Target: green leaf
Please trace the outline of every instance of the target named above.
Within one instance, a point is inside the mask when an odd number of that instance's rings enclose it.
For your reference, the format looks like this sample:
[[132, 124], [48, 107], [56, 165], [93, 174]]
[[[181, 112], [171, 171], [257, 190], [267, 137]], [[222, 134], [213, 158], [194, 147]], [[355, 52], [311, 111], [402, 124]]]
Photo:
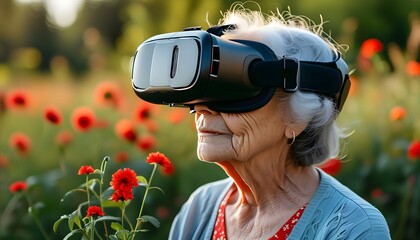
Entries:
[[109, 235], [109, 238], [112, 240], [119, 240], [116, 235]]
[[67, 240], [68, 239], [72, 236], [77, 233], [83, 234], [83, 231], [81, 229], [78, 229], [74, 230], [67, 234], [63, 239], [63, 240]]
[[83, 228], [82, 227], [80, 220], [80, 217], [77, 211], [77, 210], [75, 211], [69, 215], [69, 219], [68, 222], [69, 228], [71, 231], [74, 230], [74, 224], [76, 224], [79, 228]]
[[78, 188], [83, 189], [87, 188], [86, 187], [86, 184], [90, 189], [94, 189], [92, 188], [97, 184], [95, 183], [100, 183], [100, 180], [96, 178], [91, 178], [93, 179], [90, 179], [86, 182], [80, 185]]
[[94, 187], [95, 187], [97, 183], [100, 183], [100, 181], [101, 180], [97, 179], [93, 178], [95, 179], [90, 179], [87, 184], [88, 184], [89, 189], [92, 191], [94, 191]]
[[86, 190], [84, 189], [75, 189], [71, 190], [65, 193], [61, 200], [62, 201], [64, 201], [64, 199], [75, 192], [81, 192], [86, 193]]
[[99, 174], [102, 178], [104, 174], [104, 172], [99, 169], [95, 169], [94, 174]]
[[111, 187], [107, 188], [104, 192], [103, 190], [102, 196], [102, 200], [106, 200], [110, 198], [114, 191], [115, 190]]
[[59, 219], [54, 223], [53, 227], [53, 231], [56, 232], [59, 226], [63, 220], [68, 219], [69, 219], [69, 215], [63, 215], [59, 218], [61, 219]]
[[140, 218], [142, 222], [150, 222], [155, 228], [159, 228], [160, 227], [160, 223], [155, 217], [147, 215], [144, 215]]
[[142, 176], [138, 176], [136, 177], [138, 181], [140, 186], [146, 186], [146, 187], [148, 186], [148, 182], [146, 178]]
[[108, 200], [104, 200], [102, 203], [102, 207], [105, 208], [110, 208], [114, 207], [115, 208], [120, 208], [120, 210], [123, 206], [124, 202], [122, 201], [114, 202], [116, 201]]
[[120, 217], [108, 216], [104, 216], [102, 217], [98, 217], [100, 218], [96, 219], [96, 222], [105, 221], [121, 221], [121, 218]]
[[153, 190], [151, 189], [156, 189], [160, 191], [164, 194], [164, 192], [161, 188], [157, 187], [151, 187], [148, 189]]
[[119, 230], [123, 230], [124, 229], [122, 225], [120, 223], [116, 222], [112, 222], [111, 224], [111, 228], [117, 231]]
[[115, 235], [116, 235], [118, 239], [128, 239], [130, 235], [130, 232], [126, 230], [118, 230], [120, 231], [116, 231]]

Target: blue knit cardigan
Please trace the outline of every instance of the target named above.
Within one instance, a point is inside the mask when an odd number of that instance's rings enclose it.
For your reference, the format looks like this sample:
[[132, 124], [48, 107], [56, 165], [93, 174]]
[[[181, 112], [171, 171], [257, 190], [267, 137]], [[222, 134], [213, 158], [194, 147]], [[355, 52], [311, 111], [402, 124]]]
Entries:
[[[324, 172], [318, 169], [320, 176], [320, 184], [314, 196], [310, 201], [303, 214], [287, 239], [293, 240], [334, 239], [378, 239], [382, 240], [391, 239], [388, 226], [382, 214], [374, 207], [335, 179]], [[219, 206], [234, 181], [230, 178], [204, 185], [197, 189], [190, 197], [176, 217], [172, 225], [169, 238], [175, 240], [210, 240], [212, 236], [214, 225], [216, 219]]]

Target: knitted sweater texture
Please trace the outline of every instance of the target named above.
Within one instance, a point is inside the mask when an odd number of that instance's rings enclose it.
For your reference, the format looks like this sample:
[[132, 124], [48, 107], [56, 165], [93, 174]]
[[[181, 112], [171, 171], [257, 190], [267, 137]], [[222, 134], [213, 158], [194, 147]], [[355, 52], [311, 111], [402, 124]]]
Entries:
[[[391, 239], [388, 226], [383, 216], [377, 209], [332, 177], [318, 169], [320, 176], [320, 184], [315, 194], [309, 203], [300, 219], [293, 229], [288, 239], [292, 240], [335, 239], [378, 239], [382, 240]], [[212, 235], [215, 222], [219, 206], [227, 192], [233, 183], [232, 179], [228, 178], [223, 180], [218, 181], [204, 185], [197, 189], [190, 197], [176, 217], [171, 228], [169, 239], [178, 240], [210, 240]]]

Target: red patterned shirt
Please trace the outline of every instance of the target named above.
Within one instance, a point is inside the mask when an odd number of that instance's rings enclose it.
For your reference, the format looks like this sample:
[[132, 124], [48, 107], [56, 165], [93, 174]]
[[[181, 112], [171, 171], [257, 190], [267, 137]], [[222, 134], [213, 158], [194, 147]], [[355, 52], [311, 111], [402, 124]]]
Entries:
[[[212, 240], [227, 240], [226, 232], [225, 213], [225, 209], [228, 201], [231, 195], [235, 191], [231, 188], [220, 205], [213, 233]], [[280, 240], [278, 239], [285, 240], [289, 236], [292, 231], [293, 227], [295, 226], [302, 214], [307, 205], [306, 204], [298, 210], [277, 232], [275, 235], [267, 240]]]

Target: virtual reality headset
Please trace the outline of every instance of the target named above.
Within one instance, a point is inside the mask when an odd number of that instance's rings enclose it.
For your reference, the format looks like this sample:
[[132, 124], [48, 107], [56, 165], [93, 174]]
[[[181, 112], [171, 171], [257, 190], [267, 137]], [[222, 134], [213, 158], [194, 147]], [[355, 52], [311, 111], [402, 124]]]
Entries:
[[211, 109], [219, 112], [236, 113], [253, 111], [265, 105], [273, 96], [276, 90], [280, 88], [287, 92], [304, 91], [313, 92], [332, 99], [339, 113], [342, 108], [350, 87], [350, 81], [348, 75], [348, 67], [339, 54], [333, 62], [323, 62], [301, 61], [293, 58], [285, 57], [279, 59], [269, 47], [259, 42], [245, 40], [225, 39], [220, 37], [226, 29], [235, 27], [235, 25], [225, 25], [211, 28], [205, 31], [200, 28], [188, 28], [183, 31], [163, 34], [149, 38], [138, 47], [132, 62], [132, 86], [138, 97], [150, 103], [189, 107], [193, 109], [194, 104], [205, 104]]

